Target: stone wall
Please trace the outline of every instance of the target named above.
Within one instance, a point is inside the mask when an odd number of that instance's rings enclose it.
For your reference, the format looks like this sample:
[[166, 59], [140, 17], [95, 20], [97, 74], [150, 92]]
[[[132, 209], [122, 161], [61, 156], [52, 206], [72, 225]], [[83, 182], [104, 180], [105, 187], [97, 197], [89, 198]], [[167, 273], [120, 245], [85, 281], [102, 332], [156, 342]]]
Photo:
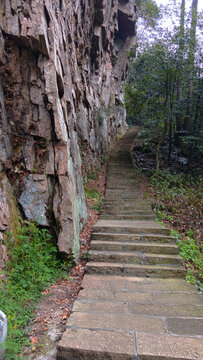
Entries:
[[0, 209], [0, 227], [1, 235], [9, 227], [15, 227], [19, 211], [21, 215], [46, 227], [51, 227], [57, 235], [59, 250], [67, 253], [71, 250], [76, 255], [79, 249], [79, 234], [87, 216], [81, 168], [83, 163], [90, 168], [98, 163], [99, 159], [105, 154], [118, 132], [125, 130], [125, 112], [121, 104], [121, 82], [125, 80], [128, 66], [127, 52], [135, 41], [135, 11], [134, 0], [21, 0], [3, 0], [0, 4], [0, 131], [0, 203], [4, 210]]

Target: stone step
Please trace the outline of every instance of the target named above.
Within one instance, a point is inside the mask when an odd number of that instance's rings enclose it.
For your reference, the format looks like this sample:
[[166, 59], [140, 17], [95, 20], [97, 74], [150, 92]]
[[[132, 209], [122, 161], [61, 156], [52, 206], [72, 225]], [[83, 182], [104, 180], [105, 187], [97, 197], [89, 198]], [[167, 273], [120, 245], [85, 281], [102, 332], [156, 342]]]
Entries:
[[141, 216], [145, 217], [146, 216], [153, 216], [155, 219], [155, 217], [154, 213], [151, 212], [145, 213], [145, 211], [134, 211], [130, 209], [131, 210], [121, 210], [114, 208], [116, 209], [110, 209], [104, 210], [106, 209], [101, 208], [101, 210], [100, 214], [103, 215], [113, 215], [122, 216], [126, 215]]
[[131, 242], [105, 241], [95, 240], [91, 242], [91, 250], [110, 251], [133, 251], [147, 253], [151, 253], [158, 254], [156, 253], [165, 254], [171, 254], [178, 255], [179, 251], [178, 247], [174, 244], [165, 244], [149, 243]]
[[137, 209], [130, 207], [120, 205], [119, 207], [115, 206], [106, 206], [105, 203], [103, 203], [101, 209], [101, 213], [114, 214], [121, 214], [119, 213], [133, 215], [133, 214], [138, 215], [154, 215], [154, 213], [151, 209], [145, 210], [141, 209]]
[[104, 220], [99, 220], [96, 225], [95, 224], [92, 231], [97, 232], [120, 233], [145, 234], [149, 233], [158, 234], [170, 235], [170, 229], [165, 228], [161, 226], [157, 223], [156, 222], [144, 221], [120, 221], [116, 220], [112, 221]]
[[113, 233], [93, 232], [92, 236], [91, 236], [93, 240], [112, 241], [116, 241], [133, 242], [137, 241], [142, 242], [147, 242], [170, 243], [176, 243], [176, 239], [170, 236], [164, 235], [154, 234], [148, 233], [150, 234], [131, 234], [117, 233]]
[[[105, 194], [111, 195], [113, 194], [115, 195], [126, 194], [132, 197], [133, 197], [134, 194], [143, 195], [139, 187], [137, 187], [134, 183], [130, 183], [116, 184], [111, 185], [107, 183], [105, 191]], [[113, 186], [113, 190], [112, 188]]]
[[131, 276], [142, 277], [147, 277], [170, 278], [185, 278], [185, 273], [186, 275], [185, 269], [181, 266], [173, 267], [169, 267], [165, 265], [160, 266], [154, 265], [127, 264], [120, 263], [96, 262], [88, 262], [85, 269], [87, 274], [106, 274]]
[[120, 198], [118, 201], [105, 201], [103, 204], [103, 208], [108, 209], [121, 209], [126, 210], [124, 209], [135, 211], [151, 211], [151, 210], [150, 206], [146, 205], [146, 203], [142, 201], [141, 202], [133, 201], [129, 201], [127, 202]]
[[[146, 331], [138, 331], [136, 338], [132, 332], [122, 332], [120, 330], [112, 330], [93, 328], [89, 329], [86, 327], [67, 328], [57, 347], [57, 360], [131, 360], [135, 359], [146, 360], [201, 360], [203, 351], [202, 338], [195, 338], [187, 336], [175, 336], [165, 333], [150, 333]], [[98, 325], [98, 321], [94, 320]]]
[[121, 195], [109, 195], [108, 198], [107, 203], [113, 204], [115, 205], [122, 202], [123, 203], [128, 204], [129, 207], [131, 204], [135, 206], [135, 207], [139, 207], [144, 206], [145, 209], [149, 208], [149, 207], [144, 200], [144, 197], [140, 194], [138, 194], [133, 196]]
[[142, 193], [139, 192], [141, 191], [133, 191], [127, 192], [123, 191], [119, 192], [107, 191], [105, 193], [105, 197], [107, 197], [109, 201], [109, 199], [114, 199], [116, 200], [119, 199], [120, 195], [123, 199], [124, 196], [125, 198], [131, 200], [132, 198], [132, 200], [140, 198], [144, 199], [144, 197]]
[[[203, 331], [202, 327], [203, 303], [197, 289], [185, 281], [186, 272], [182, 264], [183, 260], [178, 254], [178, 249], [175, 239], [170, 236], [170, 231], [154, 221], [154, 214], [149, 203], [145, 199], [141, 192], [140, 181], [133, 169], [130, 152], [136, 131], [132, 128], [115, 146], [112, 152], [108, 167], [105, 199], [102, 206], [101, 218], [94, 227], [89, 255], [89, 260], [86, 265], [85, 274], [78, 297], [74, 304], [65, 332], [57, 347], [57, 360], [189, 360], [203, 360]], [[117, 219], [122, 216], [121, 220]]]
[[153, 215], [137, 215], [125, 214], [121, 215], [115, 214], [106, 214], [106, 212], [102, 212], [100, 216], [100, 219], [115, 220], [152, 220], [152, 222], [155, 218], [155, 216]]
[[141, 252], [139, 253], [127, 251], [102, 251], [90, 250], [88, 255], [88, 259], [89, 261], [98, 262], [113, 262], [133, 264], [150, 265], [161, 265], [166, 264], [169, 266], [173, 266], [180, 265], [183, 263], [183, 259], [178, 255], [171, 255], [148, 253], [143, 253]]
[[140, 193], [139, 189], [135, 190], [137, 189], [132, 189], [128, 191], [123, 190], [125, 189], [115, 190], [109, 189], [107, 188], [105, 192], [105, 195], [106, 197], [111, 196], [109, 197], [113, 196], [117, 197], [122, 196], [126, 196], [130, 198], [133, 198], [137, 196], [142, 196], [142, 197], [144, 196]]
[[110, 204], [105, 202], [102, 204], [102, 211], [110, 212], [113, 211], [117, 211], [118, 213], [122, 213], [126, 211], [129, 212], [134, 212], [138, 214], [154, 214], [154, 212], [150, 209], [147, 206], [146, 208], [143, 206], [135, 206], [134, 204], [130, 204], [126, 206], [121, 200], [120, 202], [116, 204], [114, 203]]

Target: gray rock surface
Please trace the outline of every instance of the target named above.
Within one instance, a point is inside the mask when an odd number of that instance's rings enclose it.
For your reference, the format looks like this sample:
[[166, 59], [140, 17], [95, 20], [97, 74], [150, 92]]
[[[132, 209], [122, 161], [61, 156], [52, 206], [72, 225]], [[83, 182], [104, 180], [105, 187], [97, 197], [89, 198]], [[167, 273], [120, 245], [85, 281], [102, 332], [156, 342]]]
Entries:
[[7, 319], [5, 314], [0, 310], [0, 343], [1, 345], [4, 341], [5, 342], [7, 335]]
[[4, 341], [5, 342], [7, 335], [7, 319], [5, 314], [0, 310], [0, 359], [4, 359], [4, 352], [1, 345]]
[[[135, 17], [134, 0], [116, 0], [112, 1], [98, 0], [74, 0], [64, 1], [34, 0], [30, 2], [22, 0], [8, 0], [0, 3], [0, 69], [2, 76], [3, 92], [0, 90], [1, 106], [0, 115], [6, 125], [7, 132], [0, 134], [0, 148], [4, 149], [0, 172], [5, 170], [15, 190], [16, 196], [27, 218], [39, 222], [39, 224], [53, 227], [58, 238], [59, 250], [66, 252], [73, 251], [77, 257], [79, 249], [79, 234], [87, 217], [81, 167], [91, 170], [106, 153], [117, 134], [125, 130], [125, 112], [121, 104], [121, 82], [125, 80], [128, 68], [127, 52], [135, 40]], [[3, 129], [3, 123], [1, 119], [0, 124]]]

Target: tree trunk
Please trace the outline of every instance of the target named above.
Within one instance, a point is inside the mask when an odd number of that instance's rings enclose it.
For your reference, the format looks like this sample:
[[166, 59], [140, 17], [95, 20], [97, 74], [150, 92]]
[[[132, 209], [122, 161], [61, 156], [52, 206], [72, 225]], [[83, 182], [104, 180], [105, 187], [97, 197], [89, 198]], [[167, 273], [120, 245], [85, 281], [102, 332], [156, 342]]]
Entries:
[[198, 93], [196, 101], [195, 112], [194, 122], [193, 126], [193, 130], [194, 132], [198, 130], [198, 120], [200, 107], [201, 93], [203, 92], [203, 88], [201, 80], [201, 69], [199, 65], [198, 78]]
[[178, 71], [177, 91], [177, 97], [178, 111], [176, 115], [176, 130], [177, 132], [181, 130], [182, 124], [181, 102], [182, 100], [182, 70], [184, 54], [184, 42], [185, 42], [184, 38], [184, 34], [185, 14], [185, 0], [182, 0], [181, 7], [180, 26], [180, 34], [179, 43], [178, 58], [177, 73]]
[[196, 36], [197, 18], [197, 14], [198, 0], [193, 0], [192, 3], [192, 14], [191, 25], [190, 34], [189, 55], [189, 66], [190, 74], [189, 87], [187, 103], [187, 108], [184, 125], [184, 130], [187, 131], [190, 129], [190, 126], [192, 122], [192, 103], [193, 83], [193, 74], [195, 69], [194, 68], [195, 51], [196, 43]]
[[160, 142], [159, 142], [156, 147], [156, 171], [158, 171], [160, 167], [159, 156], [160, 148], [160, 144], [161, 146]]
[[[172, 130], [173, 114], [173, 103], [175, 88], [175, 79], [173, 79], [173, 83], [171, 88], [170, 89], [170, 110], [169, 127], [169, 144], [168, 161], [168, 162], [170, 166], [171, 158], [172, 142]], [[169, 82], [172, 82], [172, 78], [171, 81]]]
[[164, 140], [167, 132], [168, 127], [167, 110], [168, 101], [169, 93], [169, 74], [168, 69], [166, 74], [165, 89], [165, 93], [164, 110], [164, 128], [162, 133], [158, 140], [156, 147], [156, 170], [159, 170], [160, 166], [159, 155], [160, 151], [160, 147]]

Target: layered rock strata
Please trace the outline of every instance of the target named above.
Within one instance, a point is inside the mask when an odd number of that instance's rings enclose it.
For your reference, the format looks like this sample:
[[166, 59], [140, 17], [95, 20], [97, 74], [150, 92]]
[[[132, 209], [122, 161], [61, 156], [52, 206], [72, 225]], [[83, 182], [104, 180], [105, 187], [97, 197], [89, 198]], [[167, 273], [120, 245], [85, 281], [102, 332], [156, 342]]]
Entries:
[[87, 216], [82, 175], [82, 164], [91, 169], [106, 152], [118, 132], [125, 130], [125, 112], [121, 104], [121, 82], [125, 80], [128, 66], [127, 52], [135, 41], [135, 0], [58, 0], [54, 1], [46, 0], [6, 0], [0, 2], [0, 70], [1, 74], [0, 85], [0, 169], [1, 173], [0, 182], [0, 227], [1, 234], [14, 223], [17, 218], [19, 209], [24, 217], [46, 227], [51, 227], [56, 235], [60, 251], [77, 255], [79, 250], [79, 234]]

